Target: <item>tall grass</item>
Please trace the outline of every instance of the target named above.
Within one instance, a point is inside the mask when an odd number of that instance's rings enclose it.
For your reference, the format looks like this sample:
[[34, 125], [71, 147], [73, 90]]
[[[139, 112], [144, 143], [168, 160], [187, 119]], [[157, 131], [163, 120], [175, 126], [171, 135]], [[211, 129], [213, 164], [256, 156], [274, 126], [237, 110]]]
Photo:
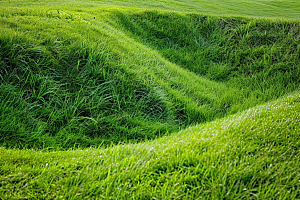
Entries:
[[[163, 57], [180, 66], [218, 83], [222, 83], [229, 88], [233, 88], [238, 92], [239, 98], [227, 100], [225, 107], [231, 107], [229, 112], [233, 113], [241, 109], [246, 109], [257, 104], [271, 99], [275, 99], [287, 93], [299, 88], [300, 65], [299, 48], [299, 22], [268, 21], [255, 19], [219, 18], [195, 15], [174, 14], [158, 12], [142, 12], [129, 14], [121, 13], [117, 14], [119, 21], [125, 31], [132, 37], [153, 49], [159, 51]], [[229, 98], [220, 96], [218, 99]], [[242, 103], [234, 101], [245, 101]]]
[[[299, 131], [300, 103], [299, 96], [300, 54], [299, 21], [288, 21], [279, 19], [284, 16], [288, 19], [299, 19], [296, 1], [247, 0], [243, 1], [157, 1], [50, 1], [12, 0], [0, 1], [0, 199], [208, 199], [298, 199], [300, 194], [299, 157]], [[268, 19], [233, 17], [233, 15], [272, 18]], [[221, 16], [209, 16], [202, 13], [208, 13]]]
[[170, 136], [138, 144], [117, 145], [104, 149], [91, 148], [83, 150], [61, 151], [43, 151], [7, 149], [0, 148], [0, 196], [4, 199], [16, 198], [33, 199], [80, 199], [84, 198], [97, 199], [296, 199], [300, 196], [299, 153], [299, 129], [300, 107], [299, 92], [289, 96], [222, 119], [188, 128]]
[[[93, 35], [92, 42], [88, 42], [89, 37], [83, 37], [78, 34], [72, 35], [71, 31], [75, 32], [76, 25], [82, 28], [76, 21], [74, 29], [70, 24], [68, 30], [58, 22], [54, 26], [55, 30], [52, 36], [35, 29], [49, 24], [48, 23], [37, 21], [37, 26], [33, 26], [30, 22], [26, 28], [36, 32], [36, 34], [23, 33], [6, 28], [1, 31], [1, 62], [1, 97], [2, 101], [1, 114], [1, 143], [6, 146], [31, 147], [39, 148], [48, 147], [68, 148], [78, 145], [82, 147], [94, 145], [116, 143], [129, 140], [134, 141], [139, 141], [168, 130], [174, 130], [178, 126], [174, 124], [171, 112], [167, 107], [169, 103], [157, 84], [137, 78], [135, 74], [112, 63], [110, 52], [105, 49], [103, 42], [98, 43], [94, 40], [101, 40], [101, 34]], [[4, 26], [8, 21], [2, 19]], [[27, 19], [22, 15], [23, 20]]]
[[140, 11], [128, 13], [118, 9], [111, 9], [101, 13], [90, 10], [77, 12], [57, 10], [43, 10], [31, 8], [26, 10], [10, 9], [1, 11], [1, 71], [1, 121], [2, 126], [0, 142], [7, 147], [30, 148], [52, 148], [67, 149], [73, 147], [84, 147], [142, 141], [173, 132], [190, 125], [209, 121], [241, 111], [270, 100], [275, 99], [299, 88], [299, 23], [260, 20], [256, 19], [207, 17], [203, 15], [170, 13], [154, 11]]

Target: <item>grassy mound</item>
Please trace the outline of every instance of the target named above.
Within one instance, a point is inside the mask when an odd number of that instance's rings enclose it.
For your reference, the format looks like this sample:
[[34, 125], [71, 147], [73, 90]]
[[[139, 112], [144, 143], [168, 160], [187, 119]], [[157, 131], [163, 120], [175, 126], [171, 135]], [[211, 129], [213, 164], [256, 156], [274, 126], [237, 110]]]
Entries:
[[138, 144], [119, 145], [104, 149], [95, 149], [55, 152], [43, 152], [31, 150], [15, 150], [0, 148], [1, 157], [0, 196], [8, 199], [13, 197], [27, 199], [36, 198], [79, 199], [83, 198], [134, 199], [200, 199], [249, 199], [253, 198], [264, 199], [296, 199], [300, 196], [299, 151], [299, 142], [300, 94], [296, 93], [285, 98], [247, 110], [241, 113], [208, 123], [188, 128], [176, 134], [152, 141]]
[[[127, 69], [113, 60], [114, 54], [105, 49], [104, 39], [104, 33], [97, 33], [98, 29], [93, 29], [89, 32], [89, 24], [82, 23], [75, 21], [65, 22], [66, 19], [58, 19], [55, 23], [50, 22], [52, 31], [48, 29], [49, 24], [46, 19], [20, 15], [16, 20], [22, 20], [26, 25], [20, 26], [16, 22], [16, 29], [12, 28], [13, 19], [2, 17], [1, 44], [1, 97], [2, 101], [1, 110], [1, 142], [6, 146], [15, 146], [31, 148], [55, 147], [70, 148], [77, 144], [83, 147], [102, 143], [107, 141], [107, 143], [131, 140], [137, 140], [152, 138], [160, 132], [176, 129], [175, 121], [169, 103], [163, 91], [153, 81], [140, 78], [137, 74]], [[82, 33], [75, 31], [81, 29]]]
[[[133, 0], [119, 1], [52, 1], [13, 0], [0, 2], [0, 199], [101, 199], [296, 199], [300, 197], [299, 153], [300, 83], [300, 40], [299, 3], [291, 0], [273, 1], [266, 0], [240, 1], [168, 1], [164, 0], [148, 1]], [[255, 17], [264, 17], [273, 19], [259, 19]]]
[[77, 10], [71, 9], [62, 10], [33, 8], [8, 8], [1, 11], [0, 63], [1, 90], [0, 124], [2, 128], [0, 132], [0, 143], [6, 147], [31, 148], [51, 148], [66, 149], [74, 147], [84, 147], [142, 141], [173, 132], [190, 125], [209, 121], [235, 113], [276, 98], [296, 90], [299, 86], [300, 69], [299, 64], [299, 22], [278, 22], [254, 19], [209, 17], [193, 14], [170, 13], [154, 11], [136, 11], [130, 12], [117, 9], [104, 9], [100, 12], [94, 9]]

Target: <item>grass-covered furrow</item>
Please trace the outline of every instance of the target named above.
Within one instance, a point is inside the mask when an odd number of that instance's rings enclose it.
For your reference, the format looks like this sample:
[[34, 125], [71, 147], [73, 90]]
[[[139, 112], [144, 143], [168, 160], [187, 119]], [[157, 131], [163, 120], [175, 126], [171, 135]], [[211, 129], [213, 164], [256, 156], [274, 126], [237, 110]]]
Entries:
[[300, 119], [300, 21], [299, 2], [294, 0], [212, 0], [182, 1], [156, 0], [143, 1], [139, 0], [106, 1], [98, 0], [72, 1], [52, 0], [12, 0], [0, 2], [0, 199], [288, 199], [300, 199], [300, 147], [299, 143]]
[[118, 145], [104, 149], [98, 149], [92, 148], [84, 150], [45, 152], [30, 150], [0, 149], [0, 173], [0, 196], [5, 199], [16, 198], [29, 199], [33, 198], [46, 199], [54, 198], [71, 199], [93, 198], [120, 199], [238, 199], [298, 199], [300, 194], [299, 157], [299, 133], [300, 103], [299, 92], [286, 97], [222, 119], [188, 128], [178, 133], [155, 140], [138, 144]]
[[278, 97], [293, 91], [299, 88], [300, 78], [300, 26], [299, 22], [277, 21], [270, 21], [255, 19], [231, 18], [220, 18], [203, 16], [191, 14], [191, 15], [173, 13], [167, 12], [147, 11], [145, 12], [128, 13], [118, 12], [116, 15], [125, 32], [140, 42], [159, 52], [166, 59], [207, 79], [221, 83], [228, 88], [236, 89], [238, 98], [229, 100], [227, 106], [230, 113], [233, 113], [239, 110], [246, 109], [271, 99], [277, 99]]
[[1, 32], [1, 81], [2, 99], [1, 124], [3, 124], [1, 142], [5, 146], [17, 146], [21, 148], [45, 148], [49, 147], [62, 148], [68, 148], [76, 146], [84, 147], [94, 145], [151, 139], [163, 134], [177, 130], [180, 125], [186, 125], [190, 122], [204, 121], [215, 118], [217, 114], [207, 105], [216, 94], [220, 94], [230, 89], [185, 71], [162, 58], [157, 59], [158, 54], [129, 38], [117, 30], [103, 23], [104, 19], [94, 20], [90, 13], [82, 17], [89, 17], [92, 21], [73, 17], [68, 12], [48, 10], [44, 12], [33, 9], [27, 10], [14, 10], [9, 13], [3, 11], [1, 22], [3, 28]]
[[186, 126], [209, 121], [235, 113], [284, 95], [299, 88], [299, 22], [279, 22], [252, 19], [207, 17], [194, 14], [170, 13], [154, 11], [134, 11], [130, 12], [118, 9], [105, 9], [65, 10], [24, 8], [6, 9], [0, 11], [1, 36], [0, 40], [1, 84], [1, 144], [7, 147], [32, 148], [56, 148], [65, 149], [73, 147], [83, 147], [142, 141], [155, 138], [164, 134], [177, 131]]

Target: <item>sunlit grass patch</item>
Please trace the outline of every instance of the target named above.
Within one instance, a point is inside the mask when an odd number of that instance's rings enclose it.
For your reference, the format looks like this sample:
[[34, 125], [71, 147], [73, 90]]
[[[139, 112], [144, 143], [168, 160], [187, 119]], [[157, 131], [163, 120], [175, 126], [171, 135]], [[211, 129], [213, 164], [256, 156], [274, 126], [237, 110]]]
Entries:
[[268, 103], [226, 118], [188, 128], [176, 134], [152, 141], [138, 144], [119, 145], [104, 149], [95, 149], [77, 150], [58, 152], [44, 152], [25, 150], [17, 150], [1, 149], [2, 175], [1, 195], [5, 197], [14, 196], [27, 198], [36, 196], [46, 198], [56, 197], [69, 198], [92, 197], [123, 198], [189, 198], [271, 198], [275, 197], [282, 199], [296, 198], [299, 194], [299, 130], [296, 122], [300, 119], [299, 92], [287, 97], [274, 102]]
[[300, 67], [299, 24], [296, 7], [298, 3], [291, 1], [272, 2], [266, 1], [222, 2], [218, 0], [207, 2], [138, 1], [35, 1], [0, 1], [0, 199], [195, 199], [298, 199], [300, 194], [299, 155], [300, 107], [299, 86]]

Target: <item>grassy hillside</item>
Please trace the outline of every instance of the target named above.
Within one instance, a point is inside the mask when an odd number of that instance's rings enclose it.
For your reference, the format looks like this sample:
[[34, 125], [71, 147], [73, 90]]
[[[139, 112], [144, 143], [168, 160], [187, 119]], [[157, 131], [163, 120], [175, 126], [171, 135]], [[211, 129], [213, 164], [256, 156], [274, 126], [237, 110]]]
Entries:
[[299, 198], [299, 133], [300, 39], [300, 24], [296, 1], [213, 1], [190, 2], [186, 1], [29, 1], [0, 1], [0, 198], [46, 198], [79, 199], [85, 198], [180, 199], [194, 199], [199, 198], [214, 199], [231, 198], [288, 199]]
[[139, 144], [119, 145], [104, 149], [97, 149], [93, 148], [82, 150], [55, 152], [45, 152], [30, 150], [15, 150], [0, 148], [1, 159], [0, 194], [4, 199], [16, 198], [21, 199], [48, 199], [52, 198], [61, 199], [80, 199], [84, 197], [90, 199], [117, 199], [237, 199], [299, 199], [300, 191], [299, 129], [300, 107], [300, 94], [296, 93], [280, 100], [259, 106], [235, 115], [204, 124], [191, 127], [171, 136]]
[[77, 13], [69, 11], [30, 9], [26, 10], [12, 9], [3, 9], [1, 21], [1, 95], [2, 101], [0, 122], [2, 127], [0, 142], [7, 147], [30, 148], [56, 148], [65, 149], [77, 146], [84, 147], [122, 143], [141, 141], [176, 131], [186, 126], [208, 121], [244, 110], [264, 102], [275, 99], [299, 88], [299, 78], [300, 73], [299, 62], [299, 22], [276, 22], [252, 19], [232, 18], [214, 18], [193, 14], [183, 14], [152, 11], [138, 11], [129, 13], [116, 9], [109, 9], [99, 12], [88, 10]]

